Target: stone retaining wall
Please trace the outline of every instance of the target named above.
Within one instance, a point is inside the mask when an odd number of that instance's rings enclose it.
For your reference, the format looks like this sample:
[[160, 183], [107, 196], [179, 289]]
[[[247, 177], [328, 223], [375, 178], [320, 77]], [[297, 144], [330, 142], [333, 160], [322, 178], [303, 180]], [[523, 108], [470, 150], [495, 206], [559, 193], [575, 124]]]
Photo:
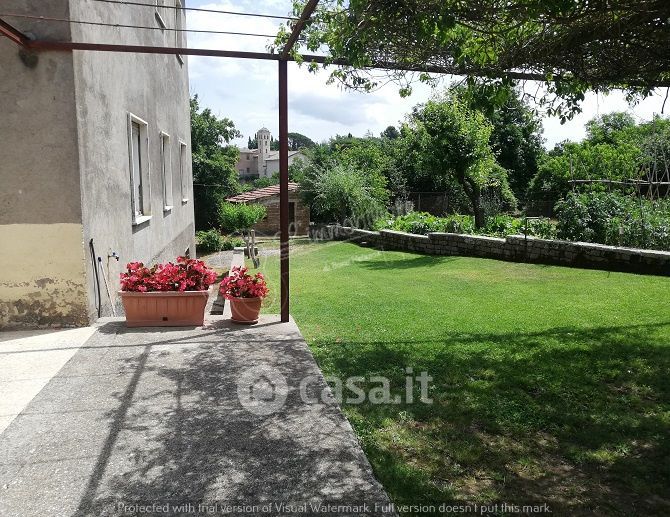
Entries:
[[529, 262], [598, 269], [670, 276], [670, 252], [624, 248], [588, 243], [541, 239], [517, 235], [500, 238], [449, 233], [430, 233], [426, 235], [416, 235], [390, 230], [370, 231], [335, 225], [312, 225], [310, 227], [310, 238], [318, 240], [347, 240], [376, 247], [385, 250], [409, 251], [434, 255], [459, 255], [498, 259], [519, 262]]

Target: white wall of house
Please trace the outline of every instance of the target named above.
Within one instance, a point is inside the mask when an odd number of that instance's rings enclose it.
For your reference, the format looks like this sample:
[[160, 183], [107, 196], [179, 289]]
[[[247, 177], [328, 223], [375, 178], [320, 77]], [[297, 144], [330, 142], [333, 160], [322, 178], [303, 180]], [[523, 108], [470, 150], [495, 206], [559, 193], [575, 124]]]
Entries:
[[[101, 257], [112, 295], [118, 290], [118, 276], [128, 261], [139, 260], [148, 263], [173, 259], [178, 255], [195, 251], [187, 61], [185, 56], [94, 52], [47, 52], [38, 54], [37, 62], [28, 67], [19, 55], [18, 48], [6, 38], [0, 38], [0, 112], [4, 121], [0, 129], [0, 177], [3, 187], [0, 202], [0, 272], [0, 320], [0, 326], [83, 325], [97, 316], [95, 274], [88, 246], [92, 238], [97, 256]], [[160, 26], [161, 21], [174, 28], [178, 10], [160, 10], [77, 0], [41, 0], [40, 15], [135, 25]], [[180, 44], [174, 31], [147, 31], [83, 25], [69, 25], [15, 19], [15, 26], [40, 38], [107, 43], [121, 41], [127, 44], [166, 46]], [[19, 14], [35, 14], [25, 0], [3, 0], [3, 8]], [[103, 315], [111, 314], [111, 304], [100, 277]], [[6, 246], [19, 235], [29, 236], [29, 241]], [[107, 256], [114, 251], [120, 256], [119, 262]], [[11, 264], [23, 262], [24, 266], [11, 268]]]
[[[120, 53], [77, 52], [74, 59], [84, 235], [86, 244], [93, 238], [97, 254], [103, 256], [111, 291], [117, 291], [119, 274], [127, 262], [137, 260], [147, 263], [172, 260], [188, 251], [195, 254], [188, 73], [186, 56]], [[121, 24], [174, 27], [183, 24], [184, 12], [173, 9], [153, 9], [71, 0], [72, 18], [99, 21], [117, 20]], [[126, 44], [162, 46], [185, 46], [185, 35], [169, 31], [128, 30], [123, 36]], [[75, 26], [72, 38], [77, 41], [106, 42], [118, 39], [118, 29], [90, 26]], [[89, 314], [94, 315], [95, 275], [88, 268]], [[111, 251], [117, 252], [121, 260], [105, 260]], [[133, 129], [140, 132], [139, 139], [132, 139]], [[176, 0], [165, 0], [165, 5], [175, 5]], [[108, 311], [108, 300], [104, 299], [103, 310]]]
[[[2, 36], [0, 45], [0, 328], [87, 324], [85, 264], [78, 161], [78, 132], [74, 106], [75, 96], [72, 53], [41, 53], [36, 59], [22, 54], [14, 43]], [[10, 21], [25, 31], [51, 39], [70, 39], [69, 25], [14, 18]], [[69, 17], [68, 0], [49, 0], [39, 3], [40, 14], [47, 17]], [[3, 11], [18, 14], [34, 14], [35, 7], [24, 0], [2, 0]]]

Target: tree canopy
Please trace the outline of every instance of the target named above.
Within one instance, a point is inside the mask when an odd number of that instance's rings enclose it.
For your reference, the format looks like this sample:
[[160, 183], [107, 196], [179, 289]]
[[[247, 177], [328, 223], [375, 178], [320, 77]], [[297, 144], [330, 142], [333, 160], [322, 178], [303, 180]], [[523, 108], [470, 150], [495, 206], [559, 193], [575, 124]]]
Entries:
[[656, 117], [652, 121], [636, 124], [632, 116], [626, 113], [611, 113], [594, 118], [586, 124], [587, 136], [582, 142], [564, 142], [558, 145], [540, 160], [538, 172], [531, 182], [527, 194], [527, 199], [531, 212], [541, 212], [548, 215], [552, 213], [555, 203], [566, 196], [571, 189], [570, 180], [588, 180], [581, 189], [602, 190], [607, 187], [599, 180], [608, 180], [616, 182], [627, 182], [655, 178], [646, 176], [655, 172], [665, 172], [670, 161], [670, 119]]
[[197, 95], [190, 100], [191, 127], [191, 138], [193, 169], [195, 219], [196, 229], [208, 229], [217, 226], [218, 207], [225, 197], [238, 193], [240, 189], [238, 179], [238, 174], [235, 168], [239, 155], [238, 147], [227, 145], [231, 140], [241, 135], [229, 118], [218, 118], [207, 108], [201, 110]]
[[467, 87], [456, 87], [452, 90], [467, 103], [470, 108], [480, 111], [492, 125], [490, 143], [499, 165], [508, 171], [510, 185], [517, 198], [524, 199], [530, 181], [537, 174], [540, 157], [544, 154], [541, 119], [524, 101], [518, 90], [509, 86], [485, 87], [473, 85]]
[[497, 190], [502, 202], [515, 206], [516, 201], [509, 188], [507, 177], [507, 171], [498, 165], [490, 145], [492, 126], [481, 112], [470, 108], [453, 90], [444, 97], [431, 100], [424, 105], [416, 108], [401, 131], [401, 154], [408, 162], [408, 167], [414, 167], [416, 176], [424, 175], [429, 177], [432, 182], [441, 181], [445, 186], [455, 182], [462, 188], [470, 203], [471, 210], [475, 217], [475, 223], [478, 228], [485, 224], [485, 215], [482, 199], [484, 192], [488, 190]]
[[288, 135], [289, 150], [294, 150], [294, 151], [305, 148], [310, 148], [316, 146], [315, 142], [308, 137], [300, 133], [294, 132], [289, 132]]
[[[670, 3], [666, 0], [481, 0], [476, 2], [459, 0], [406, 0], [401, 2], [381, 0], [322, 0], [304, 30], [301, 43], [293, 49], [296, 55], [300, 51], [328, 51], [330, 63], [342, 65], [331, 72], [331, 78], [342, 81], [347, 87], [371, 90], [381, 81], [372, 74], [370, 68], [387, 68], [384, 79], [392, 78], [401, 84], [401, 94], [409, 94], [412, 80], [430, 81], [429, 72], [459, 75], [485, 82], [531, 79], [546, 82], [547, 94], [543, 99], [551, 114], [567, 117], [576, 111], [587, 90], [605, 91], [616, 88], [625, 90], [632, 96], [647, 96], [654, 88], [670, 86], [670, 54], [666, 51], [670, 40]], [[280, 32], [275, 43], [281, 47], [287, 40], [288, 28]], [[294, 14], [299, 15], [307, 1], [297, 0], [294, 4]]]

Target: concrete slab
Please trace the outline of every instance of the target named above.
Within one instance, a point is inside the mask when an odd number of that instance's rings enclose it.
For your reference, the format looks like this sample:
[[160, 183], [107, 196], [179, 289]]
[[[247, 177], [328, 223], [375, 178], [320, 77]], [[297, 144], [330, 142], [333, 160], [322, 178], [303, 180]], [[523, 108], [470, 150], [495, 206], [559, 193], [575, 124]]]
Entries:
[[[350, 426], [335, 403], [318, 395], [328, 388], [295, 323], [280, 323], [277, 316], [263, 316], [257, 326], [237, 326], [219, 317], [202, 328], [127, 329], [119, 320], [104, 321], [94, 334], [0, 436], [0, 515], [209, 515], [218, 514], [253, 515], [388, 515], [389, 498], [375, 478]], [[316, 511], [311, 505], [330, 505], [332, 512]], [[300, 384], [308, 377], [309, 383], [301, 396]]]
[[0, 434], [5, 429], [70, 359], [74, 356], [77, 351], [96, 330], [91, 327], [57, 331], [14, 331], [0, 332]]

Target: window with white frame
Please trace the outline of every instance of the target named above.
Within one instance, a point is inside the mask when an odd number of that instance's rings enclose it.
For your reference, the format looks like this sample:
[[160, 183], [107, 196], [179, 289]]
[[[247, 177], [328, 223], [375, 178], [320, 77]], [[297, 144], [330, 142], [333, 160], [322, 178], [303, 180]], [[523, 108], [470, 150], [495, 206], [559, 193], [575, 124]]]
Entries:
[[181, 193], [182, 203], [185, 203], [189, 201], [188, 195], [189, 191], [188, 187], [187, 148], [186, 143], [180, 141], [179, 144], [180, 149], [179, 154], [180, 179]]
[[163, 210], [167, 212], [172, 209], [172, 171], [171, 162], [170, 141], [170, 137], [167, 133], [161, 132], [160, 135], [161, 172], [163, 201]]
[[132, 218], [133, 224], [139, 224], [150, 219], [150, 191], [148, 149], [148, 125], [145, 121], [134, 115], [129, 113], [128, 116], [128, 138]]
[[166, 21], [169, 19], [166, 12], [170, 10], [165, 7], [168, 0], [155, 0], [156, 7], [155, 14], [156, 19], [160, 27], [164, 29], [167, 27]]
[[[175, 32], [174, 30], [175, 38], [175, 48], [184, 48], [184, 39], [183, 35], [184, 23], [184, 19], [183, 6], [181, 0], [176, 0], [174, 12]], [[175, 54], [180, 63], [183, 64], [183, 57], [179, 54]]]

